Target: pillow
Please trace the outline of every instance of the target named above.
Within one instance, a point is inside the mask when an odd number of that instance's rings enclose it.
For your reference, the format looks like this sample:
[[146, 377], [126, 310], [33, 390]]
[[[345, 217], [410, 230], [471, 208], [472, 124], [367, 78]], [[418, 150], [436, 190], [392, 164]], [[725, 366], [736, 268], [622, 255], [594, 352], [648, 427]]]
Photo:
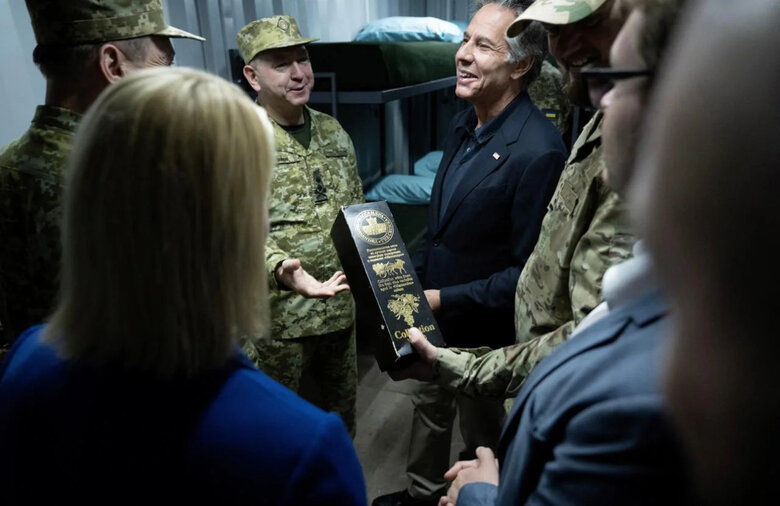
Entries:
[[437, 170], [443, 156], [443, 151], [433, 151], [428, 153], [414, 163], [414, 175], [435, 178]]
[[366, 194], [366, 201], [379, 201], [384, 200], [390, 203], [407, 204], [428, 204], [430, 201], [431, 192], [433, 184], [433, 178], [413, 175], [388, 175], [378, 181]]
[[461, 31], [461, 32], [465, 32], [468, 26], [469, 22], [467, 21], [452, 21], [452, 23], [456, 25]]
[[355, 36], [354, 41], [367, 42], [427, 41], [461, 42], [464, 33], [457, 25], [444, 20], [432, 17], [418, 17], [396, 16], [378, 19], [367, 24]]

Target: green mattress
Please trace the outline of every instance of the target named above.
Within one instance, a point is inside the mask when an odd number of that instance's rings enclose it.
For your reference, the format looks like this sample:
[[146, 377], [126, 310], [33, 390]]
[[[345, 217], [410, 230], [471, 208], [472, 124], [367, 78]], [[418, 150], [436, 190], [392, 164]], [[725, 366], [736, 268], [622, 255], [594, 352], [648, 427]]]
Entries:
[[[427, 41], [423, 42], [364, 42], [314, 43], [308, 46], [314, 72], [335, 72], [338, 91], [368, 91], [381, 90], [411, 85], [455, 75], [455, 54], [460, 44], [456, 43]], [[318, 83], [318, 90], [325, 91]]]

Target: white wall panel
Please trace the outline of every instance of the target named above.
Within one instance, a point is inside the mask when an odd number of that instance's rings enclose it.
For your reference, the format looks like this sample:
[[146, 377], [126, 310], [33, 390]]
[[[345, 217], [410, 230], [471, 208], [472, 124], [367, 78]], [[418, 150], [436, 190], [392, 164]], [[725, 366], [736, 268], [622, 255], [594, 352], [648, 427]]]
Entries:
[[[179, 28], [202, 36], [201, 22], [194, 0], [162, 0], [168, 23]], [[176, 52], [175, 65], [202, 69], [206, 69], [206, 54], [209, 42], [203, 43], [189, 39], [173, 39], [173, 44]]]
[[[319, 38], [324, 42], [349, 41], [369, 21], [390, 16], [435, 16], [443, 19], [466, 20], [471, 6], [471, 0], [163, 0], [167, 19], [173, 25], [206, 37], [206, 43], [183, 39], [174, 40], [177, 65], [201, 68], [229, 79], [228, 49], [236, 48], [235, 36], [238, 30], [248, 22], [261, 17], [284, 13], [294, 15], [304, 35]], [[27, 129], [35, 107], [44, 100], [45, 82], [32, 61], [31, 55], [35, 42], [25, 5], [22, 0], [0, 1], [0, 98], [0, 145], [4, 145]]]
[[24, 2], [16, 0], [0, 3], [0, 148], [21, 135], [28, 127], [33, 116], [36, 105], [44, 103], [45, 95], [45, 80], [32, 61], [32, 52], [35, 46], [35, 41]]

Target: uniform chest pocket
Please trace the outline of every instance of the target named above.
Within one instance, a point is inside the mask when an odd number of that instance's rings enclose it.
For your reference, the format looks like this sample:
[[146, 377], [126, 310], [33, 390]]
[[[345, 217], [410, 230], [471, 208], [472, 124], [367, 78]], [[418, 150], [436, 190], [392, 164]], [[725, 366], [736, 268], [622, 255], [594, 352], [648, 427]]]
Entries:
[[298, 163], [302, 163], [303, 157], [292, 152], [278, 151], [276, 157], [276, 161], [278, 165], [286, 165]]
[[[337, 146], [325, 146], [319, 150], [314, 157], [310, 160], [311, 164], [310, 168], [315, 179], [315, 186], [321, 184], [324, 191], [324, 195], [329, 199], [339, 195], [343, 195], [353, 180], [350, 175], [350, 170], [352, 167], [352, 159], [348, 150]], [[339, 205], [344, 204], [342, 201]]]
[[311, 201], [311, 188], [313, 184], [307, 166], [305, 158], [292, 153], [282, 152], [277, 152], [277, 160], [272, 174], [271, 189], [271, 212], [272, 218], [294, 221], [304, 220]]
[[579, 202], [579, 196], [572, 186], [566, 181], [562, 181], [556, 193], [548, 206], [548, 211], [551, 212], [556, 211], [567, 216], [573, 216], [577, 209]]
[[329, 148], [327, 147], [322, 149], [323, 155], [328, 158], [337, 158], [342, 157], [346, 158], [349, 154], [347, 150], [342, 148]]
[[568, 181], [560, 181], [557, 191], [548, 206], [548, 211], [538, 243], [544, 243], [549, 255], [546, 261], [552, 262], [554, 256], [558, 269], [552, 269], [544, 276], [549, 276], [558, 271], [558, 277], [569, 269], [572, 241], [572, 227], [575, 214], [580, 203], [580, 197]]
[[306, 164], [304, 158], [293, 153], [278, 152], [272, 180], [272, 186], [283, 185], [299, 185], [303, 182]]

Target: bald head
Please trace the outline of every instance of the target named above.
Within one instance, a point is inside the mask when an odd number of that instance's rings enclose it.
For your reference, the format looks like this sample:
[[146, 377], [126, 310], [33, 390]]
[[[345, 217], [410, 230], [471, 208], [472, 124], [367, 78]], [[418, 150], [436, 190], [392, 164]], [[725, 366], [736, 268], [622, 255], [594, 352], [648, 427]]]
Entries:
[[634, 213], [654, 253], [675, 304], [677, 340], [667, 382], [675, 415], [691, 454], [698, 481], [706, 498], [715, 503], [767, 503], [778, 477], [777, 455], [780, 450], [780, 397], [776, 390], [780, 352], [777, 317], [780, 312], [780, 285], [779, 252], [771, 247], [780, 234], [780, 105], [776, 98], [780, 75], [780, 3], [776, 0], [743, 0], [737, 5], [731, 0], [700, 0], [682, 31], [681, 43], [661, 81], [649, 134], [639, 159], [640, 166], [633, 190]]

